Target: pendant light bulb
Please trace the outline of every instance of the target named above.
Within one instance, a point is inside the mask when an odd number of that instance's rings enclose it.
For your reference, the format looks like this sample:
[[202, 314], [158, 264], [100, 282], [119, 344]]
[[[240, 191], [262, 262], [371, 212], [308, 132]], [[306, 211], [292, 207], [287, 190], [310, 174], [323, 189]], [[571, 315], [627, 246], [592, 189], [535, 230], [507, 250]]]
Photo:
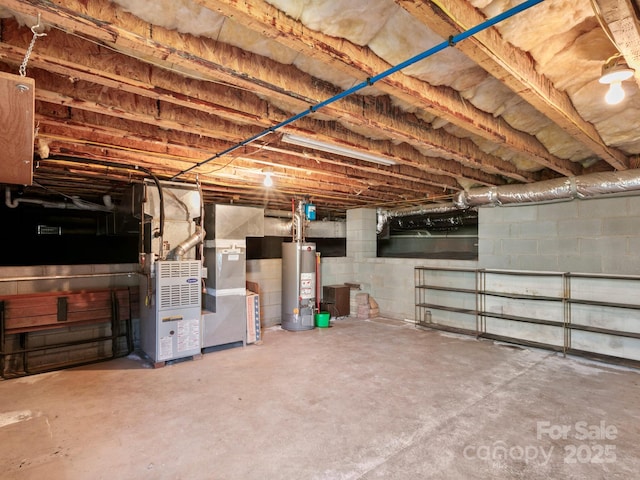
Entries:
[[612, 82], [605, 96], [605, 100], [607, 104], [612, 105], [616, 105], [623, 101], [625, 97], [625, 92], [620, 81], [616, 82]]
[[273, 182], [272, 175], [270, 172], [266, 172], [265, 175], [264, 179], [263, 184], [265, 187], [271, 187], [273, 186]]

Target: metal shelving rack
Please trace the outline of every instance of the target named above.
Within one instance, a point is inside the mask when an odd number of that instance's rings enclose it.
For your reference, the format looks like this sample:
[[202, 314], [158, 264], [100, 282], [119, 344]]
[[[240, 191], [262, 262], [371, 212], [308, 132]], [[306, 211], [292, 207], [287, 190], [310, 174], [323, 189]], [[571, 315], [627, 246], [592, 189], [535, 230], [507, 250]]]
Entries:
[[[479, 327], [478, 336], [499, 341], [514, 342], [529, 346], [557, 351], [566, 352], [567, 348], [564, 332], [568, 320], [565, 305], [567, 293], [565, 280], [562, 273], [554, 272], [495, 270], [481, 269], [477, 271], [478, 281], [478, 307]], [[543, 335], [539, 336], [532, 334], [530, 338], [525, 338], [496, 333], [497, 325], [491, 325], [495, 330], [488, 329], [487, 319], [499, 321], [492, 323], [520, 322], [526, 332], [526, 325], [535, 325]], [[546, 294], [530, 288], [520, 282], [532, 278], [545, 278]], [[539, 312], [539, 305], [547, 305], [542, 315], [534, 316], [525, 312]], [[499, 299], [494, 306], [487, 306], [489, 298]], [[500, 307], [501, 312], [496, 311], [496, 307]], [[555, 337], [557, 342], [550, 341]], [[514, 311], [521, 314], [507, 312]], [[507, 313], [504, 312], [506, 306]]]
[[[415, 267], [415, 305], [416, 315], [415, 319], [417, 325], [442, 330], [475, 335], [478, 329], [477, 320], [477, 285], [475, 269], [424, 267]], [[439, 312], [445, 312], [462, 315], [470, 315], [474, 317], [476, 324], [474, 329], [453, 326], [433, 320], [432, 310]], [[458, 294], [465, 296], [473, 295], [473, 308], [456, 306], [430, 301], [430, 292], [434, 291]], [[427, 282], [428, 272], [440, 272], [450, 277], [444, 286]], [[473, 289], [470, 285], [466, 288], [449, 285], [449, 283], [459, 281], [464, 285], [468, 280], [463, 277], [471, 274], [473, 279]]]
[[[587, 354], [599, 358], [609, 358], [612, 352], [611, 344], [618, 344], [624, 347], [631, 342], [640, 345], [640, 305], [637, 301], [637, 292], [640, 287], [640, 276], [596, 274], [565, 273], [569, 294], [567, 300], [567, 305], [569, 312], [569, 321], [567, 327], [567, 352], [574, 354], [583, 355]], [[629, 330], [627, 324], [622, 328], [615, 328], [619, 318], [636, 321], [637, 328], [633, 331]], [[585, 340], [596, 345], [597, 349], [585, 350]], [[625, 286], [628, 290], [634, 290], [635, 297], [629, 297], [625, 292]], [[583, 340], [582, 344], [576, 345], [576, 336]], [[575, 311], [583, 307], [586, 312]], [[600, 316], [591, 314], [595, 310]], [[636, 287], [629, 288], [630, 284]]]
[[[418, 326], [469, 334], [478, 337], [513, 343], [636, 366], [640, 365], [640, 303], [634, 300], [640, 287], [640, 276], [508, 270], [469, 269], [417, 266], [415, 270], [415, 319]], [[460, 316], [475, 316], [475, 329], [469, 327], [470, 322], [450, 320], [448, 313]], [[461, 301], [457, 304], [451, 302], [452, 298]]]

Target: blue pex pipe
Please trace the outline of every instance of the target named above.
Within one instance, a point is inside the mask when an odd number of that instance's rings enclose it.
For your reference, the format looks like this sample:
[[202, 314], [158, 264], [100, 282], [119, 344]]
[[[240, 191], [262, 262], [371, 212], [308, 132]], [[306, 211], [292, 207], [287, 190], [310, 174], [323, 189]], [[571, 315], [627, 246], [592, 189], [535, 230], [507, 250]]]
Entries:
[[475, 26], [448, 39], [443, 42], [392, 67], [338, 94], [312, 106], [308, 109], [289, 118], [210, 157], [175, 175], [171, 181], [195, 169], [232, 152], [242, 147], [246, 146], [263, 137], [308, 115], [317, 111], [321, 108], [340, 100], [360, 90], [373, 85], [377, 82], [405, 68], [431, 56], [468, 38], [503, 21], [544, 1], [545, 0], [528, 0]]

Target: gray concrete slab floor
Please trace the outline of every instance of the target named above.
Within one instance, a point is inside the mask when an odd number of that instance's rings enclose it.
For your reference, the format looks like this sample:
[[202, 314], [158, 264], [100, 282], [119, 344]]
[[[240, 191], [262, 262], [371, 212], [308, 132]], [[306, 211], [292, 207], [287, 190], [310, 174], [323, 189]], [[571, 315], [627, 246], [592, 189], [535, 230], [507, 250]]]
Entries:
[[264, 343], [206, 354], [203, 359], [153, 369], [136, 355], [89, 366], [0, 382], [0, 477], [4, 479], [379, 479], [636, 479], [640, 470], [640, 371], [562, 356], [552, 352], [499, 345], [492, 342], [415, 328], [406, 323], [383, 319], [365, 320], [348, 319], [333, 321], [331, 328], [292, 333], [275, 328], [264, 331]]

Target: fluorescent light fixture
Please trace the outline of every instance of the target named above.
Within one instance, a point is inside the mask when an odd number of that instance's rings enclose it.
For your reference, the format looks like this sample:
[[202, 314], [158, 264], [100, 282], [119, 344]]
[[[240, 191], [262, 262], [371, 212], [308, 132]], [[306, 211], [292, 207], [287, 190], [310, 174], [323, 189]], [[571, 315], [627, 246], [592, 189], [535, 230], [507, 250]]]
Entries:
[[308, 138], [290, 134], [283, 134], [283, 142], [303, 147], [315, 149], [326, 152], [361, 160], [381, 165], [390, 166], [397, 164], [394, 160], [373, 155], [356, 150], [340, 146], [322, 142]]

